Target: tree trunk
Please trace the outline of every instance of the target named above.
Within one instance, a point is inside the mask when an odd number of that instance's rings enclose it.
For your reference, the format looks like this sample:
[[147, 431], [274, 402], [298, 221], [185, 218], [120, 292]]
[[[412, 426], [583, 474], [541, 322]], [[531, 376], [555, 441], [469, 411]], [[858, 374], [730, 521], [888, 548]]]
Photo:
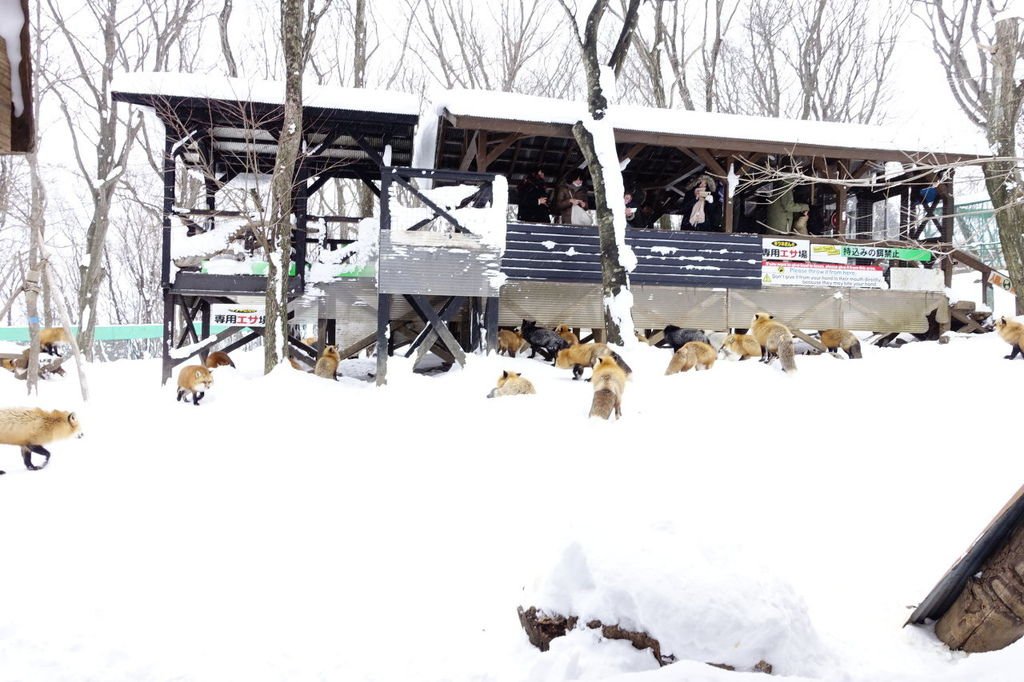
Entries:
[[[272, 202], [271, 215], [271, 245], [276, 245], [276, 249], [268, 255], [268, 267], [264, 337], [265, 357], [265, 372], [269, 372], [286, 359], [288, 291], [292, 244], [292, 213], [296, 163], [302, 136], [302, 74], [304, 70], [303, 9], [301, 0], [283, 0], [281, 6], [281, 31], [286, 75], [284, 113], [271, 189]], [[305, 267], [303, 263], [296, 263], [297, 268]]]
[[234, 78], [238, 76], [237, 66], [231, 49], [228, 32], [228, 25], [232, 9], [232, 4], [233, 0], [224, 0], [223, 6], [218, 18], [218, 22], [219, 32], [222, 54], [224, 58], [228, 76]]
[[31, 195], [31, 203], [29, 219], [30, 241], [29, 262], [29, 273], [25, 283], [26, 302], [30, 335], [30, 346], [27, 379], [27, 390], [29, 394], [38, 393], [40, 340], [39, 336], [40, 324], [38, 298], [42, 285], [41, 268], [46, 266], [41, 260], [41, 245], [45, 221], [45, 189], [39, 174], [38, 159], [35, 153], [27, 154], [30, 173]]
[[[621, 345], [624, 339], [634, 337], [631, 314], [632, 298], [629, 289], [627, 259], [635, 260], [625, 243], [624, 188], [611, 124], [605, 118], [608, 104], [601, 84], [601, 64], [597, 54], [600, 22], [608, 0], [597, 0], [587, 19], [584, 39], [579, 41], [588, 90], [588, 109], [592, 120], [586, 124], [581, 120], [573, 126], [574, 136], [587, 163], [594, 190], [601, 255], [603, 312], [607, 343]], [[639, 4], [631, 2], [618, 43], [626, 46], [613, 56], [612, 70], [624, 59], [630, 42], [625, 35], [635, 27], [635, 12]], [[606, 167], [602, 160], [615, 162]]]
[[1021, 185], [1023, 178], [1013, 159], [1017, 156], [1015, 128], [1021, 112], [1021, 93], [1013, 77], [1017, 59], [1016, 48], [1019, 39], [1017, 19], [1006, 19], [996, 23], [996, 39], [992, 59], [992, 80], [990, 106], [987, 115], [987, 139], [999, 160], [984, 164], [986, 185], [993, 205], [1005, 262], [1016, 291], [1016, 314], [1024, 314], [1024, 208], [1021, 204]]
[[[366, 86], [366, 74], [368, 61], [367, 52], [367, 0], [356, 0], [353, 30], [353, 85], [357, 88], [362, 88]], [[374, 194], [365, 183], [360, 183], [358, 189], [359, 217], [367, 217], [373, 215]]]

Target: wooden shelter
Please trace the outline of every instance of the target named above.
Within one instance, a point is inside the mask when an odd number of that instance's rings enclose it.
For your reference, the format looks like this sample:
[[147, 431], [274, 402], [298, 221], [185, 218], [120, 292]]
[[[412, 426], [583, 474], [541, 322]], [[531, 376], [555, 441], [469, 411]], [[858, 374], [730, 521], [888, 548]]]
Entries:
[[[900, 131], [873, 126], [778, 119], [615, 105], [608, 108], [627, 189], [642, 197], [652, 220], [667, 226], [665, 216], [676, 215], [674, 230], [626, 230], [627, 240], [687, 238], [730, 243], [741, 254], [722, 264], [727, 270], [749, 260], [749, 246], [771, 235], [757, 212], [778, 195], [780, 186], [791, 186], [810, 206], [807, 236], [788, 234], [784, 238], [809, 240], [812, 251], [832, 245], [834, 253], [846, 248], [853, 266], [870, 267], [901, 249], [933, 248], [947, 287], [953, 274], [953, 166], [981, 158], [986, 150], [968, 145], [937, 144], [915, 137], [920, 131]], [[771, 310], [795, 327], [842, 327], [883, 332], [922, 331], [949, 323], [948, 303], [938, 283], [928, 291], [900, 291], [888, 288], [806, 287], [737, 286], [736, 282], [708, 280], [666, 289], [647, 289], [641, 269], [633, 281], [641, 285], [633, 317], [639, 326], [656, 328], [668, 323], [717, 329], [746, 326], [754, 309]], [[585, 112], [584, 104], [505, 93], [450, 91], [439, 96], [430, 126], [423, 129], [417, 147], [417, 163], [443, 168], [504, 174], [510, 182], [510, 203], [517, 203], [517, 182], [538, 168], [556, 182], [570, 171], [586, 165], [570, 128]], [[581, 326], [601, 325], [599, 294], [587, 286], [574, 291], [570, 310], [563, 292], [537, 285], [537, 277], [521, 277], [514, 269], [502, 294], [502, 324], [513, 324], [521, 314], [562, 323], [568, 315]], [[704, 174], [716, 179], [722, 209], [709, 233], [684, 229], [689, 184]], [[509, 250], [513, 250], [514, 236], [552, 232], [550, 226], [509, 225]], [[889, 201], [890, 224], [880, 229], [874, 216], [881, 201]], [[567, 284], [594, 280], [593, 268], [588, 275], [546, 277]], [[669, 243], [655, 245], [656, 254], [675, 247]], [[578, 244], [565, 242], [566, 249], [580, 250]]]
[[[243, 330], [244, 334], [222, 350], [229, 351], [261, 335], [254, 318], [233, 316], [227, 329], [212, 336], [212, 305], [251, 302], [264, 294], [267, 279], [257, 273], [225, 274], [202, 272], [201, 265], [176, 256], [171, 247], [224, 233], [219, 245], [246, 231], [245, 221], [260, 220], [218, 199], [238, 176], [272, 175], [283, 116], [283, 85], [193, 74], [146, 74], [120, 76], [112, 86], [112, 100], [149, 107], [164, 126], [162, 257], [161, 283], [164, 297], [163, 381], [169, 378], [174, 365], [198, 353], [204, 358], [213, 345]], [[322, 243], [326, 235], [310, 235], [310, 219], [326, 225], [353, 221], [345, 216], [309, 216], [306, 201], [332, 178], [359, 178], [377, 193], [381, 168], [388, 164], [405, 165], [411, 162], [418, 107], [415, 98], [406, 95], [337, 88], [307, 89], [303, 112], [303, 147], [293, 188], [294, 244], [293, 264], [304, 264], [291, 273], [290, 315], [312, 306], [315, 321], [318, 303], [304, 299], [308, 242]], [[179, 205], [178, 169], [202, 179], [204, 209]], [[315, 358], [316, 350], [294, 337], [288, 338], [293, 350], [306, 359]]]
[[[600, 264], [596, 231], [576, 226], [506, 222], [508, 203], [517, 201], [516, 182], [539, 165], [551, 178], [584, 164], [570, 132], [583, 104], [497, 93], [446, 93], [433, 116], [418, 117], [419, 103], [410, 95], [343, 88], [311, 88], [304, 93], [303, 149], [295, 175], [290, 317], [319, 325], [318, 346], [335, 342], [344, 358], [377, 343], [377, 382], [384, 381], [387, 356], [404, 346], [406, 356], [432, 351], [445, 362], [462, 362], [466, 351], [493, 346], [498, 326], [533, 319], [544, 325], [565, 324], [601, 331]], [[877, 269], [877, 286], [764, 286], [770, 274], [762, 263], [767, 247], [741, 207], [785, 165], [789, 179], [823, 208], [832, 200], [836, 225], [818, 216], [807, 243], [874, 250], [852, 252], [851, 264], [878, 259], [880, 249], [897, 259], [898, 240], [858, 240], [861, 216], [846, 196], [900, 197], [899, 237], [920, 238], [931, 224], [938, 244], [951, 241], [952, 181], [932, 166], [977, 158], [977, 150], [945, 150], [896, 142], [890, 132], [867, 127], [612, 106], [619, 154], [630, 182], [656, 218], [684, 211], [689, 182], [701, 174], [715, 178], [726, 207], [711, 230], [626, 229], [626, 240], [639, 261], [631, 276], [636, 324], [655, 330], [670, 324], [708, 329], [746, 328], [753, 312], [767, 309], [796, 329], [836, 327], [883, 332], [922, 331], [949, 323], [949, 305], [940, 286], [914, 290], [887, 289]], [[152, 109], [164, 126], [162, 282], [164, 297], [163, 378], [168, 379], [174, 365], [224, 342], [228, 352], [260, 335], [254, 313], [266, 287], [248, 239], [261, 216], [228, 201], [247, 183], [272, 174], [283, 113], [281, 85], [186, 74], [132, 74], [115, 80], [112, 99]], [[360, 180], [379, 197], [380, 215], [365, 224], [361, 216], [309, 215], [309, 200], [334, 178]], [[311, 364], [319, 351], [292, 335], [292, 356]], [[501, 237], [479, 233], [479, 208]], [[241, 256], [253, 270], [223, 269], [232, 256]], [[242, 312], [215, 319], [213, 307], [241, 306]], [[366, 251], [356, 253], [366, 227], [374, 228]], [[326, 278], [312, 274], [329, 261], [334, 268]], [[225, 244], [245, 242], [248, 259]], [[784, 250], [813, 250], [789, 240]], [[341, 246], [341, 259], [328, 257]], [[228, 327], [213, 334], [216, 322]]]

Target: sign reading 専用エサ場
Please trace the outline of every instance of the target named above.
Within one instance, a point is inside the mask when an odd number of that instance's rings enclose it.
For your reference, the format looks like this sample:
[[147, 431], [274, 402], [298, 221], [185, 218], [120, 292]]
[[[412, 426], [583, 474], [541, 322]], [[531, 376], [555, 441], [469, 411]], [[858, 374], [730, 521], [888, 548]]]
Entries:
[[762, 260], [787, 260], [808, 261], [810, 254], [810, 240], [777, 238], [762, 238]]
[[861, 288], [886, 289], [887, 285], [884, 278], [884, 272], [882, 266], [851, 265], [824, 263], [777, 262], [763, 261], [762, 266], [762, 284], [766, 286], [796, 286], [842, 288]]
[[265, 304], [211, 304], [211, 315], [213, 324], [233, 326], [265, 327]]

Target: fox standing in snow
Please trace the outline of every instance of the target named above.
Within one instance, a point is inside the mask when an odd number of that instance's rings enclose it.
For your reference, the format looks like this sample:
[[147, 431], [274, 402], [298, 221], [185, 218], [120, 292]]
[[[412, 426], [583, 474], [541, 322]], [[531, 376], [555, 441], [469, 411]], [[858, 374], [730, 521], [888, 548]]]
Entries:
[[673, 354], [665, 374], [670, 375], [688, 371], [694, 368], [698, 370], [711, 368], [717, 358], [717, 353], [711, 345], [698, 341], [690, 341]]
[[667, 325], [663, 331], [663, 339], [655, 345], [662, 347], [669, 345], [676, 351], [683, 347], [682, 346], [691, 341], [700, 341], [706, 343], [710, 343], [708, 338], [703, 330], [695, 329], [683, 329], [674, 325]]
[[757, 340], [752, 336], [748, 334], [738, 334], [734, 333], [726, 336], [722, 343], [720, 350], [726, 355], [733, 354], [740, 356], [740, 362], [751, 357], [761, 357], [762, 353], [761, 347]]
[[324, 349], [317, 361], [314, 370], [315, 376], [337, 380], [337, 370], [341, 359], [337, 348], [333, 345], [327, 345]]
[[518, 331], [513, 330], [502, 329], [498, 331], [498, 354], [504, 354], [514, 358], [518, 352], [528, 345], [524, 338]]
[[208, 368], [202, 365], [187, 365], [181, 369], [178, 375], [178, 382], [177, 401], [189, 402], [185, 394], [190, 394], [194, 405], [198, 406], [205, 393], [212, 386], [213, 377]]
[[552, 330], [538, 327], [536, 321], [523, 320], [521, 328], [522, 335], [531, 348], [531, 359], [539, 352], [546, 360], [553, 362], [558, 351], [568, 347], [568, 343]]
[[589, 415], [591, 417], [597, 416], [609, 420], [613, 410], [617, 418], [621, 417], [621, 401], [627, 376], [625, 372], [611, 355], [603, 356], [594, 369], [591, 380], [594, 391], [592, 405]]
[[1012, 353], [1004, 357], [1011, 360], [1024, 353], [1024, 323], [1002, 315], [995, 324], [996, 329], [1002, 339], [1012, 345]]
[[502, 376], [498, 378], [497, 385], [487, 396], [489, 398], [513, 395], [535, 394], [536, 392], [532, 383], [527, 379], [523, 377], [519, 373], [507, 371], [503, 371]]
[[236, 367], [227, 353], [220, 351], [216, 351], [209, 354], [204, 364], [206, 367], [211, 369], [223, 366], [229, 366], [233, 368]]
[[579, 339], [569, 326], [565, 324], [555, 327], [555, 332], [564, 340], [571, 345], [579, 343]]
[[40, 351], [52, 355], [60, 356], [58, 346], [71, 343], [63, 327], [52, 327], [41, 329], [39, 333], [40, 343]]
[[792, 335], [788, 327], [774, 320], [771, 314], [760, 312], [755, 314], [751, 325], [750, 332], [762, 347], [762, 362], [769, 363], [777, 356], [780, 360], [783, 370], [788, 373], [796, 371]]
[[[0, 444], [16, 445], [20, 447], [26, 469], [33, 470], [43, 469], [48, 463], [51, 453], [42, 445], [75, 435], [81, 437], [80, 427], [76, 415], [72, 412], [58, 410], [48, 411], [37, 408], [8, 408], [0, 410]], [[32, 463], [31, 456], [33, 452], [41, 455], [45, 458], [42, 464], [37, 466]]]
[[555, 361], [555, 367], [562, 369], [572, 368], [574, 381], [582, 376], [584, 367], [592, 367], [602, 357], [611, 353], [606, 343], [593, 343], [581, 344], [577, 342], [568, 348], [558, 351]]
[[862, 359], [861, 345], [859, 339], [851, 332], [844, 329], [828, 329], [824, 330], [819, 330], [819, 334], [821, 342], [829, 352], [838, 355], [838, 349], [841, 348], [850, 359]]

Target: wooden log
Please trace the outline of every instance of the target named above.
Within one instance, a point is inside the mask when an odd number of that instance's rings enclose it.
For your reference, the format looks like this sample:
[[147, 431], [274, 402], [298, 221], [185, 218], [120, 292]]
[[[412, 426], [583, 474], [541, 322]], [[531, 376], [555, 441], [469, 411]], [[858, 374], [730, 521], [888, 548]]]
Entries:
[[936, 623], [935, 635], [952, 649], [970, 652], [982, 652], [1000, 650], [1024, 636], [1024, 524], [1020, 524], [1010, 535], [1006, 542], [983, 563], [981, 570], [972, 576], [953, 604]]

